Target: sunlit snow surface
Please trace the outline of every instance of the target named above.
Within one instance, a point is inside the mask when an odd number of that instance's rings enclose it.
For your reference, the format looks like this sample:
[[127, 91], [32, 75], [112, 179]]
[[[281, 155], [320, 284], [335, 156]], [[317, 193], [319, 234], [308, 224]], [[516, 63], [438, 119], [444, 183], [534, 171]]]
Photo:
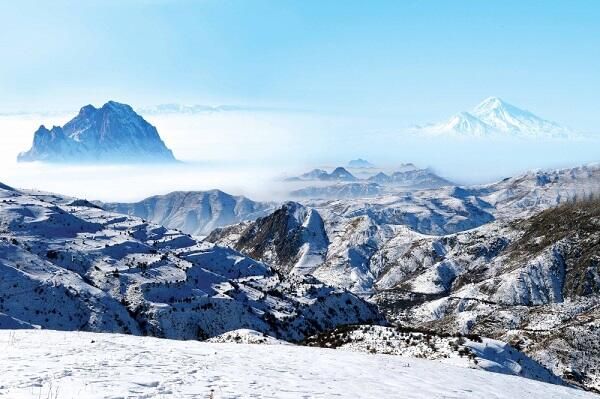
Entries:
[[212, 344], [193, 341], [176, 341], [123, 335], [29, 330], [2, 330], [0, 334], [0, 362], [2, 369], [0, 380], [0, 398], [189, 398], [220, 398], [247, 397], [282, 398], [508, 398], [591, 398], [597, 396], [586, 392], [516, 377], [445, 365], [431, 361], [388, 355], [378, 355], [283, 345]]

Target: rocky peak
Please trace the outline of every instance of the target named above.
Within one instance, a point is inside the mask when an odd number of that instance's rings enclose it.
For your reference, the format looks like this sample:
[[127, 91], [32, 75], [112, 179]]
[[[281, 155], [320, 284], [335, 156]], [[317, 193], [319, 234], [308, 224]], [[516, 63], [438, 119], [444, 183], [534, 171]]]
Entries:
[[110, 101], [100, 108], [96, 108], [92, 105], [83, 106], [78, 115], [62, 127], [54, 127], [49, 131], [45, 126], [41, 126], [35, 134], [32, 148], [28, 151], [20, 154], [18, 158], [19, 162], [36, 161], [59, 162], [130, 162], [134, 160], [138, 162], [170, 162], [175, 161], [174, 156], [161, 139], [155, 127], [149, 124], [128, 105]]

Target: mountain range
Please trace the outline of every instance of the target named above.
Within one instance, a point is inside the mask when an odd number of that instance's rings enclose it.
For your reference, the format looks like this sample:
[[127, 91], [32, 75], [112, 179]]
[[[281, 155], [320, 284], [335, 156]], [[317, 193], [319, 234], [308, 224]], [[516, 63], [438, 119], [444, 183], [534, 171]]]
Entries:
[[59, 195], [17, 190], [0, 189], [0, 328], [27, 328], [125, 333], [176, 339], [205, 339], [236, 329], [249, 328], [275, 337], [293, 341], [345, 324], [362, 323], [386, 323], [375, 306], [344, 290], [327, 286], [310, 276], [289, 278], [279, 274], [266, 264], [253, 260], [231, 249], [200, 242], [180, 232], [147, 222], [137, 217], [108, 212], [89, 202]]
[[[475, 333], [509, 342], [566, 380], [589, 389], [600, 389], [600, 352], [595, 343], [599, 338], [596, 311], [600, 292], [598, 240], [599, 223], [597, 195], [600, 191], [600, 167], [592, 165], [569, 169], [531, 172], [484, 186], [453, 187], [387, 194], [374, 198], [303, 201], [304, 212], [316, 212], [323, 223], [313, 234], [305, 234], [285, 221], [291, 216], [289, 204], [279, 209], [280, 216], [270, 215], [258, 220], [216, 230], [208, 236], [207, 241], [235, 248], [253, 258], [267, 262], [278, 270], [302, 274], [306, 272], [331, 285], [345, 288], [376, 303], [394, 323], [415, 328], [428, 328], [447, 333]], [[319, 248], [310, 269], [296, 267], [304, 248]], [[259, 237], [261, 251], [257, 252], [254, 244]]]
[[[176, 339], [213, 340], [217, 342], [295, 343], [363, 352], [414, 356], [598, 391], [600, 387], [599, 317], [600, 289], [598, 244], [600, 227], [600, 165], [589, 165], [575, 168], [533, 171], [486, 185], [418, 188], [387, 191], [368, 198], [307, 199], [277, 204], [256, 202], [217, 191], [171, 193], [134, 204], [107, 204], [0, 185], [0, 328], [124, 333]], [[144, 220], [148, 217], [172, 225], [174, 229]], [[189, 234], [211, 232], [203, 241]], [[399, 173], [411, 173], [418, 169], [406, 165]], [[375, 184], [362, 181], [333, 184]]]
[[138, 202], [130, 203], [98, 203], [103, 209], [114, 212], [136, 216], [173, 229], [177, 229], [196, 236], [206, 235], [216, 228], [258, 218], [274, 211], [274, 205], [270, 203], [253, 201], [243, 196], [233, 196], [218, 190], [198, 192], [174, 192], [164, 195], [153, 196]]
[[287, 178], [286, 181], [293, 182], [333, 182], [337, 184], [330, 186], [303, 187], [292, 192], [292, 197], [308, 197], [349, 198], [361, 196], [370, 196], [383, 194], [387, 191], [383, 186], [391, 186], [397, 188], [417, 189], [422, 188], [436, 188], [453, 185], [450, 181], [439, 176], [429, 168], [419, 168], [411, 163], [399, 165], [396, 171], [388, 174], [370, 167], [362, 167], [354, 169], [362, 169], [363, 178], [358, 178], [343, 167], [337, 167], [330, 173], [322, 169], [314, 169], [299, 176]]
[[411, 130], [418, 134], [437, 136], [470, 137], [503, 136], [530, 138], [568, 138], [578, 136], [575, 132], [555, 122], [550, 121], [537, 116], [531, 112], [510, 104], [497, 97], [489, 97], [479, 104], [470, 112], [461, 112], [452, 116], [448, 121], [417, 127]]
[[47, 162], [81, 163], [106, 162], [128, 163], [147, 162], [175, 162], [176, 160], [171, 150], [169, 150], [161, 139], [156, 128], [147, 122], [128, 105], [110, 101], [98, 109], [91, 105], [84, 106], [76, 117], [66, 123], [63, 127], [55, 126], [49, 129], [42, 125], [35, 133], [31, 149], [18, 155], [18, 162], [42, 161]]

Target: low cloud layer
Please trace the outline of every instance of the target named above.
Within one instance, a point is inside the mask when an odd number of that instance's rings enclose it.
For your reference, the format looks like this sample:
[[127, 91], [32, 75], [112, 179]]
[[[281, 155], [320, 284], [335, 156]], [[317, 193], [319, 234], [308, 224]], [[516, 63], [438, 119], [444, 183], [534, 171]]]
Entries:
[[452, 139], [421, 137], [401, 132], [399, 121], [351, 118], [300, 112], [232, 111], [192, 114], [147, 114], [146, 119], [157, 127], [163, 139], [184, 164], [172, 166], [79, 166], [32, 164], [16, 164], [17, 153], [30, 147], [34, 131], [41, 125], [62, 125], [75, 115], [0, 115], [0, 182], [23, 188], [33, 188], [107, 201], [136, 200], [149, 195], [178, 190], [203, 190], [217, 188], [236, 194], [244, 194], [257, 199], [284, 198], [287, 188], [280, 182], [283, 176], [290, 176], [314, 167], [332, 167], [346, 164], [351, 159], [364, 158], [387, 170], [405, 162], [412, 162], [423, 167], [433, 167], [440, 175], [462, 183], [483, 183], [516, 174], [528, 169], [570, 166], [598, 161], [597, 149], [598, 141], [592, 139], [578, 140]]

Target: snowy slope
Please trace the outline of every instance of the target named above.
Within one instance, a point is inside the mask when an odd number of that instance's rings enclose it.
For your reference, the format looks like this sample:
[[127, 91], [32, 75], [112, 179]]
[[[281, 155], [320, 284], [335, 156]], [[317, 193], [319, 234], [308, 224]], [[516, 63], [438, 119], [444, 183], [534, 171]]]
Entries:
[[146, 222], [138, 218], [107, 212], [89, 203], [51, 194], [5, 190], [0, 189], [0, 297], [0, 328], [22, 323], [53, 329], [132, 333], [179, 339], [194, 339], [211, 337], [234, 329], [249, 328], [289, 340], [296, 340], [340, 324], [383, 321], [373, 306], [345, 291], [329, 287], [311, 277], [291, 276], [285, 279], [265, 264], [250, 259], [231, 249], [200, 243], [185, 234]]
[[164, 195], [153, 196], [135, 203], [106, 203], [100, 204], [105, 210], [136, 216], [170, 228], [177, 229], [192, 235], [206, 235], [216, 228], [258, 218], [272, 212], [274, 208], [273, 204], [253, 201], [243, 196], [234, 196], [217, 190], [209, 191], [185, 191], [174, 192]]
[[49, 331], [0, 331], [0, 362], [3, 366], [0, 395], [11, 399], [32, 398], [111, 398], [118, 397], [139, 398], [194, 397], [230, 398], [237, 397], [292, 398], [304, 397], [317, 398], [349, 397], [356, 398], [514, 398], [522, 397], [550, 399], [569, 398], [595, 398], [591, 393], [513, 376], [491, 373], [419, 359], [283, 345], [260, 345], [224, 344], [174, 341], [112, 334], [72, 333]]
[[453, 116], [446, 122], [428, 125], [414, 129], [415, 133], [437, 136], [472, 137], [501, 136], [508, 136], [528, 138], [568, 138], [578, 136], [574, 132], [554, 122], [543, 119], [528, 111], [519, 108], [496, 97], [489, 97], [476, 106], [471, 112], [462, 112]]
[[388, 354], [439, 361], [443, 363], [484, 370], [492, 372], [519, 376], [553, 384], [566, 385], [563, 381], [538, 363], [504, 342], [480, 337], [475, 335], [471, 336], [440, 334], [429, 331], [413, 331], [399, 327], [393, 327], [359, 325], [355, 326], [345, 326], [306, 339], [304, 343], [310, 346], [315, 346], [370, 353]]

